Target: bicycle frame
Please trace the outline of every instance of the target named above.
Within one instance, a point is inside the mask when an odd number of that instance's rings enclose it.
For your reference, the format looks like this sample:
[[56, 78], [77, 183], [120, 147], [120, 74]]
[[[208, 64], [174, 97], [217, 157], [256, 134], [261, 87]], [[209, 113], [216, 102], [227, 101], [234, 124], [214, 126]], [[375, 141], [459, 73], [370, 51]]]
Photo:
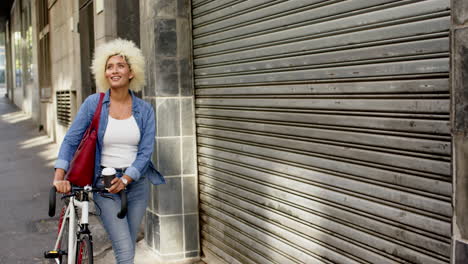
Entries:
[[[77, 253], [83, 254], [82, 252], [78, 252], [77, 244], [83, 242], [88, 244], [90, 257], [91, 259], [92, 251], [92, 237], [89, 228], [89, 193], [98, 193], [104, 197], [106, 197], [102, 194], [108, 192], [102, 188], [94, 188], [88, 185], [84, 187], [78, 187], [72, 186], [71, 194], [64, 195], [62, 198], [70, 197], [69, 203], [63, 215], [62, 223], [69, 221], [68, 234], [67, 263], [73, 264], [77, 259]], [[56, 263], [60, 263], [59, 260], [64, 252], [59, 249], [59, 245], [62, 238], [65, 226], [66, 225], [62, 224], [59, 231], [58, 237], [53, 250], [43, 252], [46, 259], [55, 259]], [[52, 187], [49, 193], [49, 209], [48, 213], [51, 218], [55, 215], [56, 205], [56, 188]], [[127, 196], [126, 191], [120, 191], [121, 209], [117, 216], [117, 217], [121, 219], [125, 217], [127, 213]], [[78, 220], [77, 208], [81, 209], [81, 215]]]
[[[74, 197], [70, 197], [69, 204], [64, 215], [64, 223], [68, 217], [69, 221], [68, 244], [67, 263], [75, 263], [76, 257], [76, 247], [79, 234], [76, 229], [79, 225], [81, 229], [85, 227], [87, 228], [89, 216], [89, 202], [87, 198], [83, 201], [79, 201]], [[54, 249], [58, 251], [59, 244], [62, 237], [63, 231], [66, 226], [62, 224]], [[76, 208], [81, 208], [81, 219], [77, 222]], [[59, 263], [57, 259], [56, 258], [56, 262]]]

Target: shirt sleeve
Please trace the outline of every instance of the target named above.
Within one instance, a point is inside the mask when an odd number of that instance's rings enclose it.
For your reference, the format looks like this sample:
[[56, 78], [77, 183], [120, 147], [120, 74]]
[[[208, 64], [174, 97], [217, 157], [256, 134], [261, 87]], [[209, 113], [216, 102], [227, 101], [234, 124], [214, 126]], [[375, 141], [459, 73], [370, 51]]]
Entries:
[[75, 118], [67, 132], [59, 149], [58, 158], [55, 163], [54, 168], [60, 168], [66, 171], [69, 169], [70, 162], [74, 155], [81, 141], [83, 135], [86, 130], [91, 122], [92, 117], [94, 112], [90, 116], [89, 109], [91, 104], [92, 106], [93, 97], [89, 96], [83, 103], [80, 107], [78, 112]]
[[143, 117], [144, 122], [142, 130], [143, 130], [139, 144], [136, 158], [132, 165], [126, 169], [125, 174], [131, 177], [135, 182], [140, 178], [142, 173], [146, 168], [151, 158], [152, 154], [154, 150], [155, 132], [155, 116], [154, 111], [152, 107], [148, 105], [147, 107], [148, 109]]

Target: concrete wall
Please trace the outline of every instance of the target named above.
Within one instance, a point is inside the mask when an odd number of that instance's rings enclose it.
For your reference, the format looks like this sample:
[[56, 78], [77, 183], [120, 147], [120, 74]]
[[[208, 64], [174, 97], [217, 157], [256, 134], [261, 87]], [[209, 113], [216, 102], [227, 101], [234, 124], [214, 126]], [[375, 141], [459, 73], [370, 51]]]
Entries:
[[[78, 5], [77, 1], [57, 0], [49, 8], [49, 15], [51, 62], [52, 66], [51, 70], [52, 76], [52, 86], [54, 102], [53, 110], [57, 109], [55, 96], [56, 91], [67, 90], [73, 91], [72, 101], [76, 102], [76, 90], [81, 88], [80, 64], [79, 53], [79, 35], [77, 30], [78, 16]], [[61, 142], [68, 128], [61, 125], [54, 121], [56, 141], [61, 144]], [[52, 111], [55, 115], [54, 117], [47, 115], [47, 120], [52, 119], [57, 121], [56, 111]], [[72, 116], [76, 112], [76, 108], [72, 108]], [[45, 110], [50, 114], [52, 109]]]
[[21, 47], [21, 12], [20, 1], [15, 1], [12, 8], [10, 23], [11, 35], [11, 54], [12, 66], [11, 71], [13, 72], [12, 99], [14, 104], [21, 108], [23, 104], [23, 96], [24, 90], [23, 91], [22, 73], [23, 75], [22, 66], [23, 60], [21, 54], [20, 45]]
[[454, 192], [453, 201], [454, 205], [453, 228], [453, 252], [452, 263], [457, 264], [468, 263], [468, 162], [468, 2], [463, 0], [452, 0], [452, 27], [451, 31], [452, 39], [452, 78], [451, 82], [452, 86], [453, 145], [454, 159], [454, 180], [453, 184], [454, 188]]
[[13, 78], [12, 52], [11, 29], [11, 21], [7, 21], [6, 24], [5, 46], [6, 50], [6, 77], [7, 95], [10, 100], [13, 100], [13, 89], [14, 85]]
[[35, 0], [26, 0], [20, 1], [16, 0], [13, 5], [10, 19], [8, 23], [9, 26], [7, 34], [7, 71], [6, 75], [8, 87], [8, 96], [15, 104], [27, 114], [31, 116], [33, 120], [39, 125], [40, 117], [39, 107], [37, 61], [37, 41], [36, 37], [37, 33], [36, 22], [36, 17]]
[[32, 72], [33, 80], [31, 94], [31, 107], [32, 111], [31, 115], [34, 122], [39, 125], [41, 120], [40, 101], [40, 97], [38, 65], [38, 41], [37, 14], [36, 10], [37, 10], [36, 0], [32, 0], [31, 3], [31, 13], [32, 35]]
[[98, 45], [104, 43], [117, 37], [117, 18], [116, 14], [117, 10], [117, 1], [101, 0], [94, 0], [95, 15], [94, 20], [95, 43], [97, 47]]
[[188, 260], [200, 257], [199, 243], [198, 202], [195, 138], [194, 111], [194, 96], [192, 70], [190, 0], [140, 0], [140, 18], [141, 46], [147, 60], [147, 85], [143, 92], [143, 98], [147, 101], [152, 103], [156, 112], [156, 144], [153, 159], [159, 171], [165, 176], [167, 184], [153, 187], [151, 191], [152, 196], [146, 216], [146, 227], [145, 238], [148, 244], [152, 247], [162, 260]]

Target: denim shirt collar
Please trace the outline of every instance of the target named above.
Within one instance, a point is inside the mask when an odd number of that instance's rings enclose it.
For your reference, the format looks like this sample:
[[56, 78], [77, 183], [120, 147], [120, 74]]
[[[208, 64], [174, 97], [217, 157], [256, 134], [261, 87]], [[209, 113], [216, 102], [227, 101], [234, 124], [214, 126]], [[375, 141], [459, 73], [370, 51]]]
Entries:
[[[132, 112], [134, 113], [138, 113], [140, 112], [138, 106], [138, 102], [137, 102], [135, 93], [131, 90], [129, 90], [129, 92], [132, 97]], [[110, 94], [111, 90], [109, 89], [108, 89], [105, 94], [103, 101], [103, 105], [104, 104], [108, 105], [110, 102]]]

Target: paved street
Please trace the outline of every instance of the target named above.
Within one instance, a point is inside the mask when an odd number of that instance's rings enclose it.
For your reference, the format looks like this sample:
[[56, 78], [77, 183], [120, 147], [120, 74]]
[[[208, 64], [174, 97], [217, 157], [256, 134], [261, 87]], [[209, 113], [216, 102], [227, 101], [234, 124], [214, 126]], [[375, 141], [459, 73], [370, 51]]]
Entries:
[[0, 97], [0, 196], [0, 208], [1, 212], [0, 219], [0, 235], [2, 239], [0, 243], [0, 263], [4, 264], [17, 263], [43, 263], [42, 252], [53, 243], [52, 220], [47, 215], [47, 198], [50, 186], [52, 166], [56, 151], [55, 145], [44, 135], [39, 133], [37, 127], [33, 126], [31, 120], [26, 118], [17, 108], [10, 104], [3, 94]]

